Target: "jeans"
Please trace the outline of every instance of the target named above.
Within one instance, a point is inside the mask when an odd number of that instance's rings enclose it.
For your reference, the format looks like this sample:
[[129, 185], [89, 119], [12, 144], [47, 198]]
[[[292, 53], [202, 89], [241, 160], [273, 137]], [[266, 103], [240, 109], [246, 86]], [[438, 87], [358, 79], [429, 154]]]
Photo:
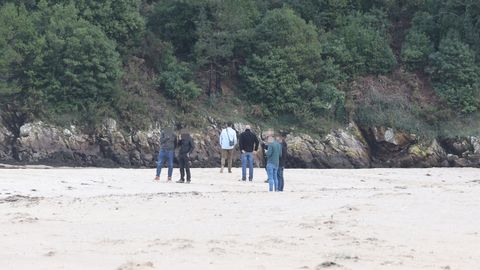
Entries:
[[242, 167], [242, 180], [246, 180], [246, 169], [247, 163], [248, 161], [249, 171], [249, 180], [251, 181], [253, 178], [253, 163], [254, 161], [253, 156], [253, 152], [246, 152], [241, 155]]
[[158, 156], [157, 163], [157, 169], [156, 176], [160, 176], [161, 170], [163, 166], [165, 159], [168, 159], [168, 177], [172, 178], [173, 168], [174, 150], [165, 150], [161, 149]]
[[278, 168], [276, 165], [269, 163], [267, 165], [268, 178], [269, 186], [269, 191], [278, 191]]
[[181, 180], [185, 180], [185, 172], [186, 170], [187, 181], [189, 181], [191, 180], [190, 163], [189, 157], [188, 157], [185, 155], [179, 155], [178, 159], [179, 163], [181, 178]]
[[284, 174], [283, 176], [284, 167], [280, 166], [278, 168], [277, 178], [278, 176], [278, 191], [283, 191], [284, 185]]

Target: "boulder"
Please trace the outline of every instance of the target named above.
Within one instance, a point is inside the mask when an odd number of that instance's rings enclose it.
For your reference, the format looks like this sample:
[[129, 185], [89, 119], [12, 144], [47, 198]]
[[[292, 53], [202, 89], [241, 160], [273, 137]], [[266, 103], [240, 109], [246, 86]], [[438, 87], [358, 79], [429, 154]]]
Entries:
[[369, 128], [367, 133], [369, 138], [376, 146], [378, 152], [398, 152], [406, 149], [412, 144], [416, 142], [416, 136], [413, 134], [408, 134], [392, 128], [388, 127], [373, 127]]
[[292, 135], [288, 135], [286, 141], [288, 145], [288, 152], [287, 167], [293, 167], [316, 168], [361, 168], [370, 167], [370, 163], [368, 147], [359, 130], [355, 124], [350, 124], [347, 128], [335, 130], [328, 134], [322, 139], [314, 139], [310, 136], [305, 134]]
[[440, 145], [437, 140], [434, 139], [430, 144], [420, 142], [409, 147], [408, 152], [412, 159], [413, 163], [411, 167], [435, 167], [444, 166], [443, 162], [447, 159], [447, 155], [444, 149]]
[[47, 160], [54, 160], [60, 162], [60, 163], [72, 158], [73, 155], [63, 139], [63, 131], [58, 129], [58, 128], [47, 125], [40, 121], [39, 122], [27, 123], [20, 128], [20, 137], [17, 138], [16, 145], [18, 153], [18, 159], [22, 162], [37, 162]]

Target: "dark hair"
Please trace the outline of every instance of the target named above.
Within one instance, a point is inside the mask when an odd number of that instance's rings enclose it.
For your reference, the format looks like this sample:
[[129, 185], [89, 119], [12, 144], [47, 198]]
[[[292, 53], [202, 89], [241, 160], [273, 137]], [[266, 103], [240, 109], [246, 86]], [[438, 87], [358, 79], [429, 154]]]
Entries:
[[227, 122], [227, 127], [232, 127], [233, 125], [233, 123], [231, 122]]
[[184, 140], [191, 138], [190, 134], [186, 131], [182, 131], [181, 135], [181, 139]]

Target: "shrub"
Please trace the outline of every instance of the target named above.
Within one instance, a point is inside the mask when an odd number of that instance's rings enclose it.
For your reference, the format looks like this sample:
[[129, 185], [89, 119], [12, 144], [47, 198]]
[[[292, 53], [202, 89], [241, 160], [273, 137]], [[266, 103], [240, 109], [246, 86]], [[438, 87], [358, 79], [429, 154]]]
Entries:
[[408, 69], [412, 71], [417, 70], [423, 70], [428, 63], [428, 58], [431, 53], [433, 53], [433, 45], [428, 36], [424, 33], [413, 30], [408, 33], [404, 44], [401, 53], [401, 57]]
[[393, 70], [396, 64], [396, 59], [389, 45], [388, 36], [386, 32], [386, 26], [383, 18], [377, 15], [356, 13], [358, 14], [348, 16], [343, 20], [338, 28], [334, 30], [332, 34], [327, 35], [323, 40], [324, 44], [324, 52], [335, 60], [335, 63], [339, 65], [344, 71], [352, 77], [368, 74], [385, 74]]
[[453, 34], [443, 39], [440, 43], [439, 50], [430, 56], [430, 64], [427, 70], [431, 75], [435, 90], [439, 95], [445, 99], [452, 108], [460, 112], [469, 113], [476, 111], [478, 107], [480, 87], [478, 76], [479, 76], [479, 70], [476, 64], [474, 52]]
[[191, 102], [193, 100], [200, 96], [202, 92], [200, 88], [194, 83], [192, 71], [186, 63], [178, 61], [173, 54], [172, 46], [166, 45], [160, 60], [159, 66], [160, 74], [157, 80], [157, 85], [163, 92], [165, 96], [175, 101], [179, 105], [185, 109]]

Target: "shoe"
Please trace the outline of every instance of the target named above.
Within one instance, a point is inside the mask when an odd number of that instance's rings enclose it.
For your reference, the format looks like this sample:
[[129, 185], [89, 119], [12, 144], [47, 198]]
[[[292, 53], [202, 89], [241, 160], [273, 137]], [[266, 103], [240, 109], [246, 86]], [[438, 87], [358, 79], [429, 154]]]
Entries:
[[230, 171], [229, 169], [228, 173], [232, 173], [231, 169]]
[[268, 183], [268, 179], [264, 181], [264, 183]]
[[254, 179], [249, 179], [250, 182], [254, 181], [252, 180]]
[[168, 177], [168, 178], [167, 182], [171, 182], [172, 181], [171, 177]]
[[187, 180], [186, 183], [189, 184], [191, 183], [191, 180]]
[[175, 182], [177, 183], [184, 183], [184, 181], [185, 180], [181, 179], [177, 181]]
[[159, 181], [160, 179], [159, 175], [158, 177], [157, 175], [154, 179], [154, 180]]

